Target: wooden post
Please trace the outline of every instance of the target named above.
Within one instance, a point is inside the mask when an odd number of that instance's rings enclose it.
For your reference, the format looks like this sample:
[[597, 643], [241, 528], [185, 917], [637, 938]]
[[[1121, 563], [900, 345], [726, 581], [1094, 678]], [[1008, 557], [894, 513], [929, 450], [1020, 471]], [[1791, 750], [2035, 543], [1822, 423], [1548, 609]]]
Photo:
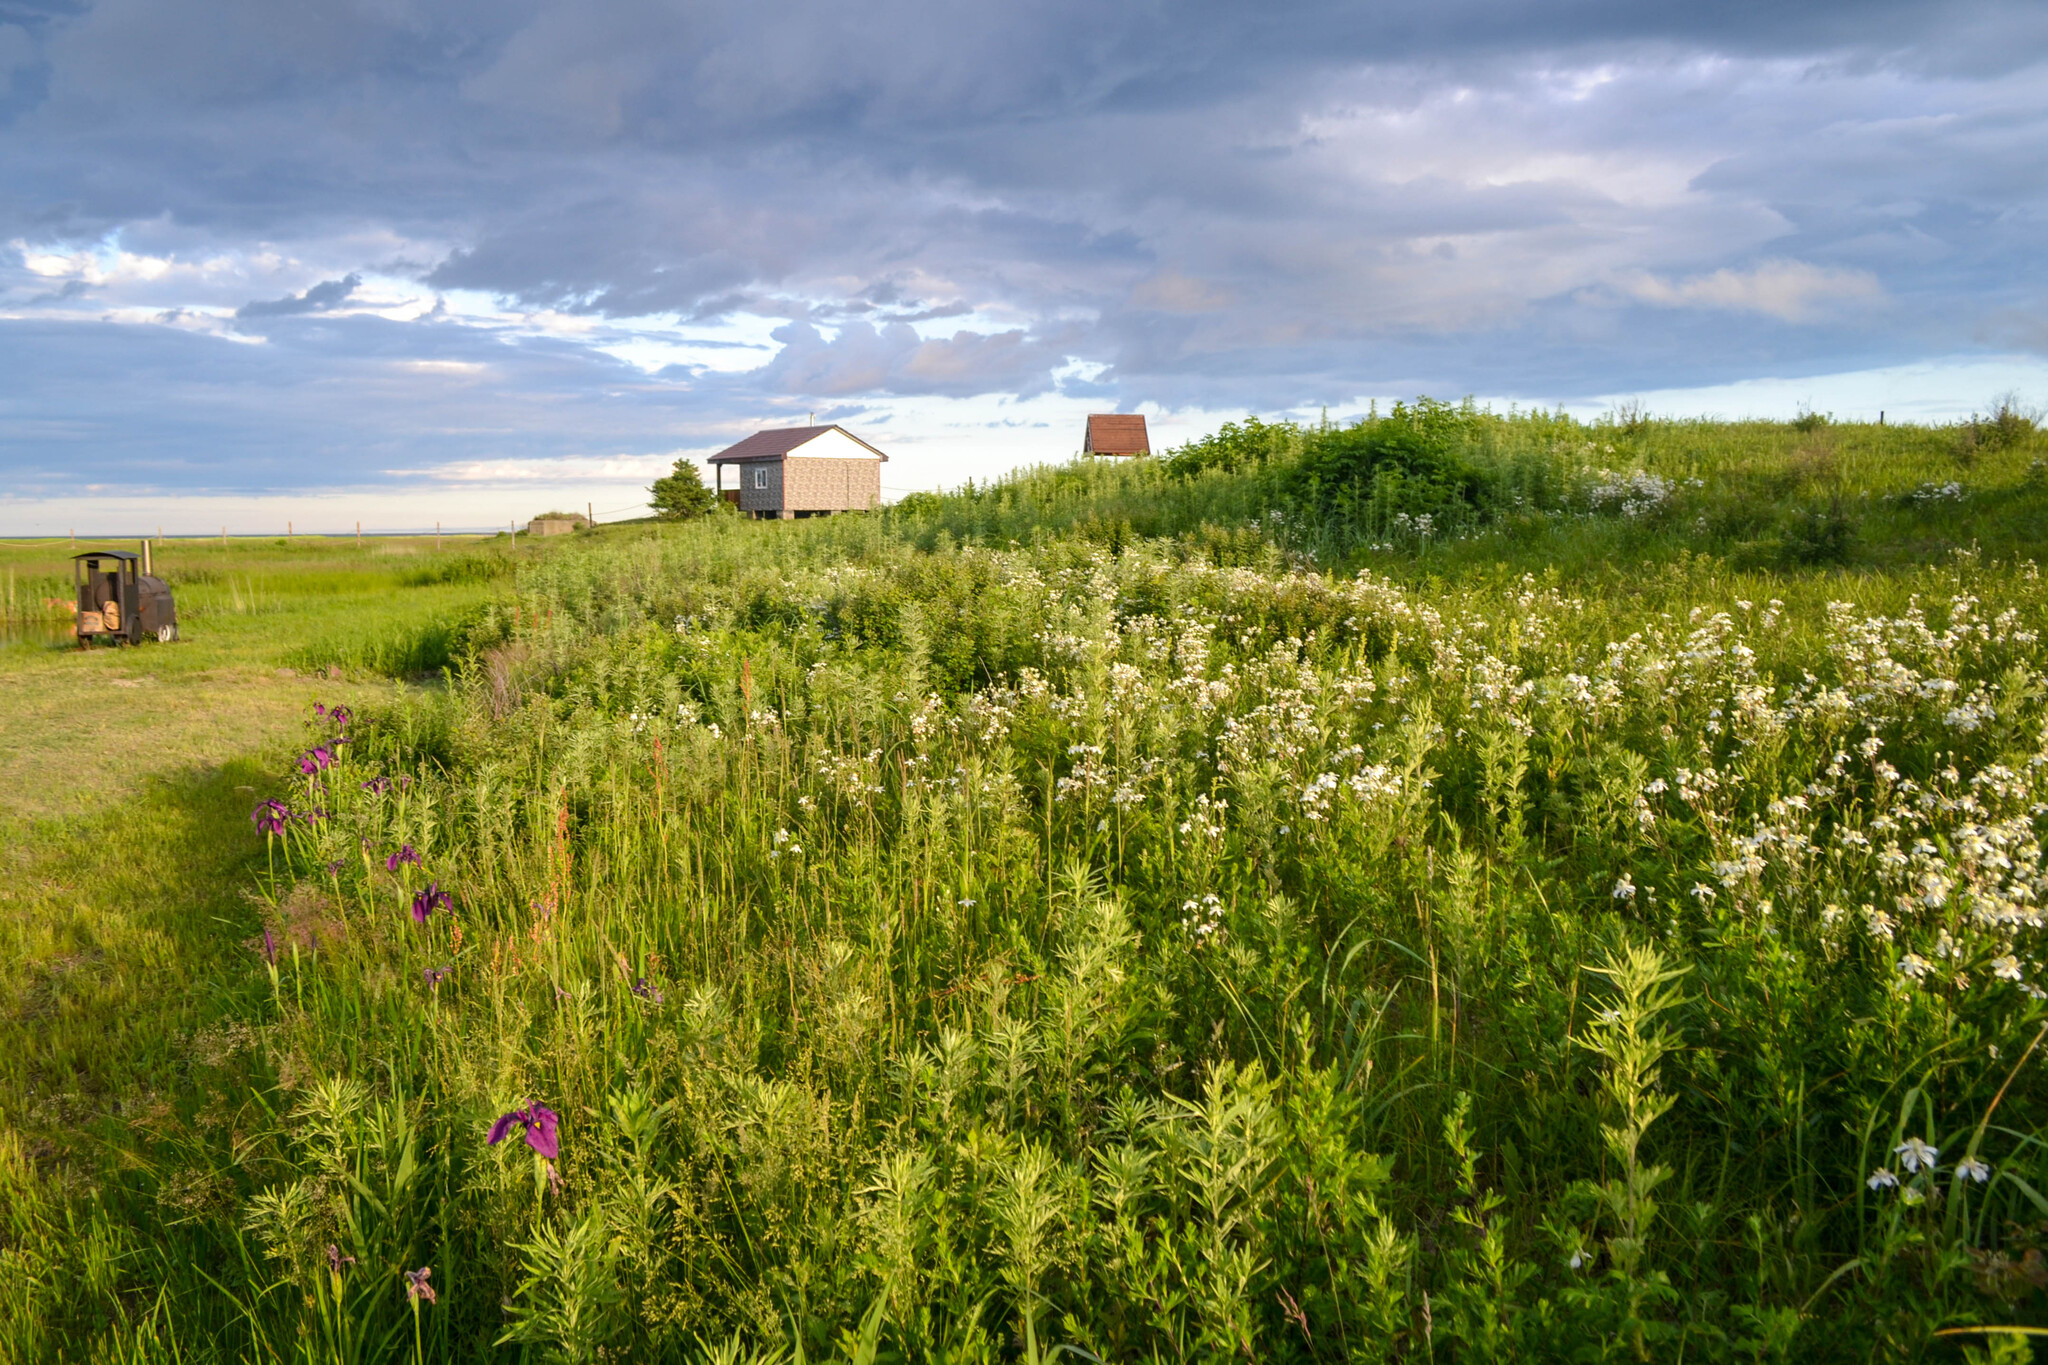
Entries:
[[435, 546], [437, 553], [442, 548], [441, 543], [441, 523], [437, 521], [436, 526], [436, 539]]
[[221, 529], [221, 543], [224, 550], [227, 548], [227, 532], [224, 524]]
[[287, 536], [287, 540], [291, 539], [293, 535], [293, 523], [288, 519]]
[[359, 550], [361, 547], [361, 524], [359, 519], [356, 523], [356, 545]]
[[587, 526], [594, 528], [594, 503], [586, 502], [586, 522]]
[[75, 551], [76, 547], [76, 543], [75, 528], [71, 528], [69, 532], [71, 549]]

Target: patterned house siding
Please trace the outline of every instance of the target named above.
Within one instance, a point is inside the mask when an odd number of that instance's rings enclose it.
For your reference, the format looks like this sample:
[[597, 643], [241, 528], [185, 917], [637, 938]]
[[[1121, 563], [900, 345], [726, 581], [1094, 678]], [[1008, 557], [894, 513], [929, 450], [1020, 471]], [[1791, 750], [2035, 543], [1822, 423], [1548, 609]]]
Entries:
[[880, 493], [880, 461], [834, 458], [806, 458], [792, 456], [785, 459], [783, 469], [787, 500], [781, 505], [788, 511], [827, 511], [868, 510], [878, 505]]
[[[780, 461], [765, 461], [740, 463], [736, 465], [740, 483], [740, 509], [743, 513], [772, 512], [782, 509], [784, 472]], [[765, 469], [768, 474], [768, 488], [755, 489], [755, 471]]]
[[[747, 461], [733, 465], [739, 484], [739, 508], [744, 514], [824, 511], [869, 510], [880, 504], [880, 461], [855, 459], [786, 457], [781, 460]], [[754, 487], [755, 470], [767, 470], [769, 487], [760, 490]]]

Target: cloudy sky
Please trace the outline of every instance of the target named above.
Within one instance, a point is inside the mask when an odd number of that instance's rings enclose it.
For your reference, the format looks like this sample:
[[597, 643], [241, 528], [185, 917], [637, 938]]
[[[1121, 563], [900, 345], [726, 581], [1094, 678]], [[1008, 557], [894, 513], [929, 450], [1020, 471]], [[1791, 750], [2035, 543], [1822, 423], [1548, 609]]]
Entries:
[[1078, 0], [740, 4], [505, 0], [0, 0], [0, 534], [166, 529], [483, 525], [569, 501], [624, 515], [651, 474], [764, 426], [838, 420], [890, 451], [889, 489], [942, 485], [1073, 452], [1088, 410], [1145, 410], [1159, 442], [1187, 438], [1234, 414], [1350, 414], [1374, 398], [1425, 393], [1596, 411], [1631, 396], [1662, 412], [1959, 416], [2007, 391], [2048, 404], [2048, 7], [2035, 0], [1685, 0], [1111, 3]]

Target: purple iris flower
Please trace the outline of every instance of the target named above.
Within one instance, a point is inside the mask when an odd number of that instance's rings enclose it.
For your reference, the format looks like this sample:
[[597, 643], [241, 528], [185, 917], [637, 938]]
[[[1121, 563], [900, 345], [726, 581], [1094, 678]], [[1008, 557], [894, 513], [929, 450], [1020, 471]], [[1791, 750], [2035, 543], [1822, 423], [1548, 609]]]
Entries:
[[404, 844], [396, 851], [387, 856], [386, 861], [387, 870], [394, 872], [403, 864], [420, 865], [422, 861], [418, 851], [408, 844]]
[[388, 777], [381, 776], [361, 784], [361, 789], [365, 792], [374, 795], [381, 795], [389, 790], [391, 783]]
[[637, 978], [631, 988], [632, 993], [655, 1004], [662, 1004], [665, 1000], [665, 994], [659, 989], [650, 985], [645, 977]]
[[452, 974], [452, 967], [424, 968], [423, 975], [424, 981], [428, 986], [436, 988]]
[[325, 745], [317, 746], [299, 759], [297, 765], [302, 774], [313, 775], [325, 769], [334, 762], [335, 756], [331, 748]]
[[346, 863], [337, 860], [326, 863], [326, 871], [332, 877], [338, 877], [346, 868]]
[[267, 963], [274, 967], [277, 963], [277, 953], [275, 941], [271, 930], [267, 926], [263, 931], [263, 954]]
[[337, 1276], [341, 1274], [343, 1265], [356, 1265], [356, 1258], [351, 1255], [342, 1253], [337, 1244], [329, 1243], [326, 1248], [326, 1256], [332, 1273]]
[[328, 713], [328, 709], [323, 704], [315, 702], [314, 709], [317, 717], [325, 717]]
[[552, 1161], [559, 1155], [558, 1129], [559, 1117], [552, 1109], [536, 1102], [524, 1108], [501, 1115], [494, 1123], [487, 1137], [487, 1145], [495, 1145], [504, 1139], [515, 1125], [522, 1127], [525, 1143], [544, 1159]]
[[276, 800], [265, 800], [256, 806], [250, 817], [258, 829], [268, 834], [281, 834], [294, 816], [290, 809], [284, 804]]
[[428, 1282], [432, 1268], [424, 1266], [416, 1270], [404, 1270], [405, 1290], [409, 1302], [416, 1305], [422, 1302], [432, 1304], [437, 1303], [437, 1295]]
[[450, 894], [438, 888], [437, 882], [430, 881], [426, 888], [416, 894], [412, 902], [411, 913], [417, 923], [425, 924], [436, 909], [446, 910], [452, 903]]

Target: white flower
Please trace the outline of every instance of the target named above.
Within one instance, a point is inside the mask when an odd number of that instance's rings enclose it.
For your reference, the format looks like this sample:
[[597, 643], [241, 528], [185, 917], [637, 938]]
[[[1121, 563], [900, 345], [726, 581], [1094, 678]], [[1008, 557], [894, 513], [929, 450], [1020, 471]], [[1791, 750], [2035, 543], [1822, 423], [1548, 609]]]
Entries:
[[1689, 893], [1697, 900], [1704, 904], [1711, 902], [1717, 897], [1717, 891], [1703, 883], [1696, 883]]
[[1965, 1177], [1977, 1183], [1982, 1184], [1989, 1180], [1991, 1167], [1974, 1157], [1966, 1157], [1956, 1165], [1957, 1176]]
[[1571, 1269], [1577, 1270], [1583, 1267], [1585, 1259], [1582, 1251], [1575, 1250], [1570, 1258], [1569, 1265]]
[[1612, 898], [1619, 900], [1633, 900], [1636, 894], [1636, 888], [1629, 874], [1625, 874], [1613, 885]]
[[1898, 964], [1899, 971], [1909, 978], [1915, 980], [1921, 979], [1931, 971], [1933, 965], [1917, 954], [1907, 953], [1900, 960]]
[[1939, 1151], [1917, 1137], [1910, 1137], [1893, 1150], [1908, 1173], [1917, 1171], [1924, 1167], [1931, 1172], [1936, 1168]]
[[1993, 959], [1990, 965], [1998, 979], [2020, 981], [2023, 975], [2017, 957], [2009, 954]]
[[1873, 1190], [1896, 1187], [1898, 1183], [1896, 1175], [1887, 1168], [1877, 1168], [1867, 1179], [1866, 1184], [1869, 1189]]
[[958, 905], [963, 908], [971, 908], [977, 904], [976, 900], [971, 898], [963, 898], [958, 901]]

